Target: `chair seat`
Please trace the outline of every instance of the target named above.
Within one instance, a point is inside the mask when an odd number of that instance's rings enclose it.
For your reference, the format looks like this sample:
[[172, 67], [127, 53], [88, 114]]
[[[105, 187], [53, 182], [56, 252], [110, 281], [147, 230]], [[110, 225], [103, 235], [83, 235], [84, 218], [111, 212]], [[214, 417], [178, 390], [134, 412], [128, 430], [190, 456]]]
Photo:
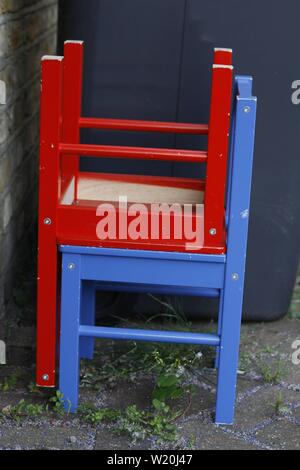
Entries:
[[[184, 178], [160, 177], [154, 176], [126, 175], [98, 173], [79, 173], [77, 180], [77, 193], [76, 204], [82, 201], [113, 202], [119, 202], [119, 197], [126, 196], [128, 203], [142, 203], [146, 204], [163, 203], [171, 204], [176, 203], [181, 205], [186, 204], [203, 204], [204, 194], [204, 181]], [[74, 179], [72, 179], [61, 200], [61, 204], [66, 205], [74, 204], [75, 196], [74, 197], [75, 189]]]

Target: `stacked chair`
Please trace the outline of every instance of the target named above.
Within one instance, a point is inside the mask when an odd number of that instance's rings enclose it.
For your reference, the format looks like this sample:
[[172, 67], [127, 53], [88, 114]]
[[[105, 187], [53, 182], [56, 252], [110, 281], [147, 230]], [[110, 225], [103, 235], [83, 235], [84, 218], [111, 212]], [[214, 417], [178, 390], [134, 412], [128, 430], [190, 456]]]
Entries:
[[[43, 56], [42, 63], [40, 151], [38, 280], [37, 385], [44, 387], [55, 387], [57, 374], [65, 410], [73, 412], [77, 409], [81, 358], [92, 359], [95, 338], [208, 345], [215, 348], [218, 373], [215, 421], [220, 424], [229, 424], [233, 422], [245, 269], [256, 111], [256, 98], [252, 96], [252, 78], [248, 76], [233, 76], [232, 53], [231, 49], [215, 48], [213, 59], [209, 124], [181, 123], [81, 117], [83, 43], [79, 41], [66, 41], [64, 48], [64, 57]], [[97, 290], [107, 290], [176, 295], [215, 297], [219, 299], [218, 324], [216, 334], [108, 327], [96, 326], [95, 321], [95, 296]], [[200, 212], [191, 211], [191, 220], [201, 231], [201, 243], [192, 246], [186, 236], [164, 238], [161, 229], [156, 236], [131, 238], [120, 236], [120, 225], [114, 237], [100, 238], [97, 229], [99, 218], [98, 206], [104, 203], [108, 213], [113, 206], [116, 216], [122, 216], [122, 211], [117, 204], [119, 196], [128, 196], [128, 203], [143, 203], [147, 210], [147, 220], [152, 218], [152, 203], [198, 205]], [[80, 130], [83, 128], [180, 134], [207, 135], [207, 150], [192, 150], [80, 144]], [[205, 178], [190, 178], [131, 175], [80, 171], [80, 157], [117, 158], [161, 160], [205, 164]], [[171, 226], [183, 215], [171, 213]], [[128, 210], [127, 215], [129, 223], [132, 218]]]

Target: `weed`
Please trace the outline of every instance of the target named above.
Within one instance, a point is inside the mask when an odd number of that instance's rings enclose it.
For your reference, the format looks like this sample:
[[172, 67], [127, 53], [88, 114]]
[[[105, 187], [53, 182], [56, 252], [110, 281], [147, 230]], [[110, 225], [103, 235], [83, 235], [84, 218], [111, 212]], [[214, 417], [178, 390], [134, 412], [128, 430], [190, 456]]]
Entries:
[[157, 375], [168, 374], [182, 375], [196, 365], [203, 366], [207, 357], [199, 349], [199, 347], [191, 345], [183, 345], [163, 344], [158, 345], [152, 344], [131, 343], [130, 347], [127, 345], [115, 347], [111, 352], [109, 356], [105, 358], [105, 362], [95, 365], [90, 365], [88, 362], [83, 364], [81, 380], [81, 386], [86, 387], [91, 387], [97, 390], [104, 386], [114, 387], [121, 380], [125, 380], [130, 382], [134, 382], [139, 374], [143, 374], [156, 373]]
[[[56, 413], [60, 415], [64, 415], [65, 414], [65, 410], [63, 404], [63, 395], [60, 391], [56, 390], [54, 396], [50, 397], [49, 402], [52, 406], [52, 410]], [[70, 409], [70, 402], [69, 404], [69, 408], [68, 412]]]
[[127, 407], [123, 413], [121, 413], [118, 420], [116, 432], [119, 433], [125, 433], [130, 435], [133, 440], [141, 439], [145, 439], [147, 435], [147, 426], [148, 424], [147, 419], [147, 415], [146, 411], [138, 409], [136, 405], [132, 405]]
[[24, 405], [24, 410], [26, 415], [34, 417], [42, 415], [45, 411], [45, 406], [42, 404], [33, 404], [29, 403]]
[[177, 324], [179, 326], [185, 330], [191, 330], [191, 323], [187, 319], [184, 313], [182, 306], [180, 302], [177, 298], [172, 298], [168, 296], [165, 296], [165, 301], [149, 293], [148, 296], [161, 305], [163, 310], [162, 313], [160, 313], [147, 319], [146, 323], [149, 323], [156, 319], [167, 320]]
[[22, 417], [30, 416], [31, 417], [36, 417], [42, 415], [45, 411], [45, 406], [42, 404], [25, 403], [27, 402], [23, 399], [13, 406], [9, 405], [5, 407], [1, 410], [1, 414], [6, 417], [16, 420], [18, 420]]
[[79, 410], [78, 410], [81, 416], [84, 421], [89, 423], [95, 425], [103, 421], [113, 422], [120, 416], [120, 412], [117, 410], [106, 408], [98, 409], [95, 405], [91, 404], [85, 404], [80, 406]]
[[285, 404], [281, 391], [277, 396], [274, 404], [275, 412], [276, 414], [280, 416], [282, 415], [286, 415], [290, 413], [290, 409], [288, 405]]
[[183, 386], [180, 381], [180, 377], [169, 373], [158, 375], [156, 380], [156, 384], [153, 392], [151, 406], [149, 410], [144, 410], [140, 409], [135, 405], [130, 405], [124, 411], [107, 408], [98, 408], [91, 404], [82, 405], [79, 410], [81, 418], [86, 422], [96, 425], [101, 422], [105, 421], [114, 424], [115, 433], [127, 433], [134, 441], [141, 439], [155, 437], [158, 443], [166, 441], [175, 441], [178, 437], [177, 428], [174, 422], [187, 410], [181, 410], [173, 411], [168, 403], [165, 403], [183, 396], [188, 391], [191, 397], [191, 388], [188, 386]]
[[18, 381], [19, 375], [18, 373], [14, 373], [16, 374], [12, 374], [9, 376], [4, 378], [4, 380], [1, 384], [0, 382], [0, 390], [4, 392], [7, 392], [11, 390], [16, 387]]
[[159, 443], [166, 441], [175, 441], [178, 437], [177, 429], [174, 422], [181, 413], [179, 411], [175, 412], [172, 412], [169, 406], [164, 402], [153, 398], [153, 407], [155, 411], [152, 418], [149, 423], [150, 425], [150, 434], [151, 434], [157, 437]]
[[22, 374], [21, 370], [17, 370], [13, 373], [12, 373], [4, 378], [4, 380], [1, 384], [0, 382], [0, 390], [4, 392], [6, 392], [15, 389]]
[[283, 362], [279, 360], [275, 364], [271, 365], [270, 365], [263, 363], [260, 367], [262, 376], [264, 381], [268, 383], [272, 383], [275, 384], [280, 382], [284, 376], [284, 366]]
[[34, 382], [30, 382], [28, 386], [27, 387], [28, 391], [31, 393], [43, 396], [44, 395], [43, 391], [36, 386]]
[[250, 369], [253, 364], [253, 361], [251, 356], [249, 353], [241, 351], [239, 357], [239, 370], [246, 372]]
[[151, 411], [139, 410], [136, 405], [128, 406], [120, 416], [117, 422], [116, 432], [129, 434], [131, 438], [135, 441], [139, 439], [144, 439], [152, 437], [156, 437], [158, 444], [167, 441], [175, 441], [178, 437], [177, 429], [174, 421], [177, 417], [178, 413], [172, 412], [170, 408], [167, 404], [156, 399], [153, 399]]
[[271, 345], [268, 345], [263, 348], [262, 348], [261, 352], [263, 353], [275, 355], [277, 352], [277, 350], [275, 346]]
[[184, 391], [183, 387], [180, 386], [179, 379], [176, 375], [168, 374], [163, 374], [158, 377], [156, 382], [156, 386], [153, 393], [153, 398], [162, 402], [167, 400], [181, 397], [183, 395]]
[[[141, 409], [134, 404], [129, 406], [124, 410], [118, 410], [106, 408], [99, 408], [89, 405], [80, 406], [80, 415], [83, 420], [95, 425], [107, 421], [112, 424], [116, 432], [129, 434], [133, 440], [155, 437], [157, 442], [174, 441], [178, 438], [177, 428], [175, 421], [184, 414], [191, 403], [192, 387], [185, 385], [184, 379], [187, 373], [195, 367], [203, 366], [206, 358], [199, 346], [166, 344], [140, 343], [127, 343], [114, 346], [105, 357], [99, 356], [101, 362], [95, 365], [84, 364], [82, 379], [82, 384], [97, 389], [105, 386], [114, 387], [121, 380], [134, 381], [139, 374], [145, 375], [150, 374], [155, 376], [156, 380], [151, 400], [148, 409]], [[160, 301], [165, 309], [164, 320], [168, 322], [168, 327], [174, 326], [174, 321], [184, 323], [186, 330], [189, 326], [182, 315], [177, 315], [177, 310], [166, 302]], [[173, 401], [185, 396], [189, 397], [188, 406], [184, 409]], [[151, 328], [153, 318], [147, 321], [147, 326]]]
[[[148, 374], [156, 379], [151, 399], [147, 408], [142, 409], [134, 404], [129, 406], [123, 410], [107, 408], [98, 408], [92, 404], [86, 404], [79, 407], [79, 417], [83, 421], [96, 426], [100, 423], [110, 423], [115, 432], [129, 434], [133, 440], [151, 438], [155, 438], [158, 443], [166, 441], [176, 441], [178, 434], [176, 422], [187, 410], [191, 403], [192, 388], [184, 383], [188, 372], [193, 370], [195, 366], [204, 366], [208, 356], [203, 352], [207, 350], [194, 345], [157, 344], [153, 343], [142, 344], [133, 342], [120, 344], [111, 343], [107, 353], [96, 356], [95, 362], [91, 365], [83, 360], [81, 387], [92, 387], [97, 390], [103, 387], [114, 387], [121, 381], [135, 381], [139, 374], [144, 376]], [[1, 413], [18, 419], [22, 416], [37, 416], [50, 410], [61, 415], [65, 415], [63, 395], [57, 390], [46, 405], [36, 405], [28, 404], [22, 401], [14, 407], [7, 407]], [[164, 300], [159, 300], [163, 308], [162, 318], [164, 326], [175, 329], [186, 330], [191, 328], [180, 309]], [[40, 393], [39, 389], [31, 382], [27, 389], [32, 393]], [[146, 321], [148, 328], [157, 328], [152, 318]], [[188, 405], [182, 405], [183, 401], [175, 401], [188, 396]], [[5, 388], [13, 387], [13, 380]]]

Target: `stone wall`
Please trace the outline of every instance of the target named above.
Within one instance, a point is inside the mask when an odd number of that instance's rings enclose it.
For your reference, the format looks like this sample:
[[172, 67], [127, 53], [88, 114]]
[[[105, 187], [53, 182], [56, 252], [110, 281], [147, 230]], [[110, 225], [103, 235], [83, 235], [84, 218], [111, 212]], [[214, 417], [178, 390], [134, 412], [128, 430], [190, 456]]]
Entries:
[[20, 256], [28, 249], [28, 234], [31, 229], [35, 230], [35, 225], [37, 205], [37, 160], [39, 144], [39, 103], [40, 59], [42, 55], [55, 53], [56, 49], [57, 25], [57, 0], [0, 0], [0, 319], [4, 314], [7, 301], [11, 295], [14, 277], [19, 265]]

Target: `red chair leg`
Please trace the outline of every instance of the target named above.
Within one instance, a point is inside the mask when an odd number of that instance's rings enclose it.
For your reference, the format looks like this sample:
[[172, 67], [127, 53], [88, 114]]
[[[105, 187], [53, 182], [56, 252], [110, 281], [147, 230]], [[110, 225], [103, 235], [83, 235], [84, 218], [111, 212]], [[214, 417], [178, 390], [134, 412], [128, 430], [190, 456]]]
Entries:
[[57, 256], [56, 233], [56, 219], [60, 182], [59, 151], [58, 145], [61, 139], [61, 125], [63, 78], [63, 58], [45, 56], [42, 61], [41, 111], [40, 134], [40, 162], [39, 185], [39, 225], [38, 272], [37, 333], [37, 374], [36, 381], [38, 385], [48, 387], [55, 386], [57, 319]]

